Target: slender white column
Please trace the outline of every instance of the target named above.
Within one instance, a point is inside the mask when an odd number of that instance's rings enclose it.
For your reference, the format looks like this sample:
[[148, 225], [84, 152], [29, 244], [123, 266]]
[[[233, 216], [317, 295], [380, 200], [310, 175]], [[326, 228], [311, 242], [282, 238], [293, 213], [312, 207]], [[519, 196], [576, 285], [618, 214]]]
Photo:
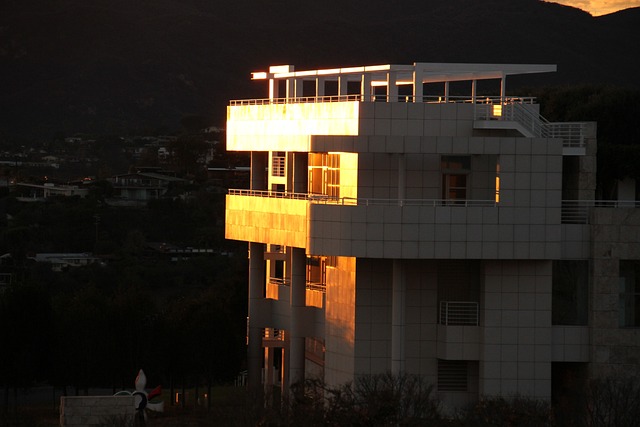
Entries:
[[477, 80], [473, 79], [472, 82], [471, 94], [472, 104], [474, 104], [476, 103], [477, 93]]
[[287, 78], [286, 81], [285, 91], [285, 95], [287, 99], [292, 98], [295, 96], [295, 79], [291, 78]]
[[269, 99], [272, 100], [278, 96], [278, 80], [273, 79], [269, 79]]
[[406, 285], [404, 275], [404, 267], [402, 260], [396, 259], [393, 262], [392, 291], [392, 301], [391, 360], [391, 370], [392, 374], [397, 375], [405, 371], [405, 318], [404, 313], [405, 309], [406, 289]]
[[445, 102], [449, 102], [450, 90], [450, 86], [449, 81], [446, 81], [445, 84], [445, 89], [444, 100]]
[[294, 97], [303, 97], [303, 91], [304, 83], [303, 79], [299, 78], [294, 80]]
[[361, 80], [361, 89], [362, 101], [365, 102], [371, 102], [372, 100], [372, 90], [371, 83], [372, 79], [371, 74], [366, 73], [362, 75]]
[[251, 320], [257, 318], [257, 302], [264, 297], [265, 277], [264, 244], [251, 242], [249, 244], [249, 283], [248, 330], [248, 383], [250, 387], [257, 387], [261, 382], [261, 374], [263, 358], [262, 345], [262, 329]]
[[505, 103], [504, 102], [506, 98], [506, 76], [503, 76], [500, 81], [500, 91], [501, 103]]
[[413, 77], [413, 102], [423, 102], [423, 86], [422, 77], [423, 79], [422, 73], [415, 70]]
[[324, 96], [325, 92], [325, 81], [323, 77], [320, 77], [316, 78], [316, 97], [320, 97]]
[[305, 338], [301, 315], [306, 303], [306, 256], [304, 248], [291, 248], [292, 253], [291, 256], [292, 267], [291, 272], [290, 298], [291, 310], [290, 322], [289, 363], [289, 384], [293, 384], [304, 380], [305, 362]]
[[397, 77], [395, 72], [387, 72], [387, 102], [398, 102], [398, 87], [396, 83]]

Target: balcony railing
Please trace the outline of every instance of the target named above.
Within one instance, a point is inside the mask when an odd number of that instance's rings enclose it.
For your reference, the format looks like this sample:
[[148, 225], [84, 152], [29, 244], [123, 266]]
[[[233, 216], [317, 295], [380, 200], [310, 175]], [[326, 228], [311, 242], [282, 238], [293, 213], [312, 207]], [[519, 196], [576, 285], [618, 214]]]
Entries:
[[479, 312], [479, 305], [477, 302], [463, 301], [440, 301], [440, 324], [454, 326], [454, 325], [471, 326], [478, 326]]
[[322, 283], [307, 281], [306, 284], [306, 289], [308, 290], [315, 291], [323, 293], [326, 293], [326, 284]]
[[350, 95], [318, 96], [300, 97], [278, 98], [248, 99], [240, 100], [230, 100], [230, 106], [259, 105], [288, 104], [311, 103], [322, 103], [345, 102], [352, 102], [356, 101], [360, 102], [364, 101], [364, 96], [359, 94], [354, 94]]
[[561, 223], [566, 224], [588, 224], [590, 213], [593, 208], [640, 208], [640, 201], [628, 200], [562, 200], [561, 219]]
[[269, 277], [268, 282], [270, 285], [281, 286], [290, 286], [290, 279], [286, 278]]
[[585, 144], [584, 139], [585, 123], [575, 122], [550, 122], [524, 105], [529, 104], [535, 104], [535, 97], [511, 97], [489, 96], [464, 97], [456, 96], [422, 96], [417, 99], [412, 95], [397, 95], [393, 96], [372, 94], [368, 96], [360, 94], [277, 98], [230, 100], [230, 106], [289, 104], [314, 103], [352, 102], [373, 102], [438, 103], [466, 103], [475, 105], [474, 120], [483, 120], [513, 121], [518, 123], [532, 136], [547, 138], [559, 138], [563, 140], [563, 146], [569, 148], [583, 148]]
[[283, 341], [285, 338], [285, 331], [279, 329], [273, 328], [265, 328], [262, 330], [263, 334], [263, 338], [265, 339], [272, 340], [276, 340]]
[[[291, 104], [312, 103], [353, 102], [409, 102], [413, 103], [417, 98], [412, 95], [400, 95], [392, 96], [371, 94], [368, 98], [361, 94], [349, 94], [345, 95], [319, 96], [276, 98], [230, 100], [230, 106], [256, 105]], [[418, 98], [417, 102], [434, 104], [437, 103], [463, 103], [492, 104], [506, 102], [510, 103], [531, 104], [535, 104], [536, 97], [513, 97], [503, 98], [499, 96], [477, 96], [473, 98], [466, 96], [433, 96], [425, 95]]]
[[532, 136], [544, 138], [558, 138], [563, 140], [563, 147], [568, 148], [583, 148], [585, 145], [584, 136], [586, 124], [582, 122], [550, 122], [542, 116], [536, 113], [524, 105], [534, 103], [529, 102], [530, 98], [508, 98], [504, 99], [496, 98], [488, 98], [483, 102], [476, 103], [474, 115], [474, 120], [483, 120], [512, 121], [518, 123]]
[[335, 197], [331, 196], [316, 194], [283, 192], [263, 190], [230, 189], [228, 195], [275, 198], [297, 200], [305, 200], [317, 204], [326, 204], [356, 206], [435, 206], [470, 207], [494, 207], [499, 204], [493, 200], [473, 200], [451, 199], [394, 199]]

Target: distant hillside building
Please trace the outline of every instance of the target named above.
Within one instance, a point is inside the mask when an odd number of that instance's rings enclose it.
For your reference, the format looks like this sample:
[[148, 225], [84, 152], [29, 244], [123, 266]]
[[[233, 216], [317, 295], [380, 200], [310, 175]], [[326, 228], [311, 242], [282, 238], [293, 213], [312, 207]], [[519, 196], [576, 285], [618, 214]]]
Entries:
[[[533, 98], [506, 95], [507, 76], [556, 71], [552, 65], [416, 63], [412, 65], [388, 65], [297, 71], [291, 66], [276, 66], [252, 76], [269, 87], [264, 99], [231, 100], [227, 113], [227, 149], [251, 153], [251, 190], [230, 190], [226, 202], [226, 238], [249, 242], [248, 383], [287, 386], [308, 376], [319, 376], [332, 386], [353, 380], [355, 376], [387, 372], [420, 374], [433, 383], [446, 404], [460, 406], [484, 396], [515, 395], [546, 399], [565, 386], [566, 378], [586, 379], [638, 367], [640, 356], [640, 214], [637, 201], [595, 201], [596, 123], [550, 123], [539, 115], [539, 106]], [[479, 93], [479, 83], [494, 85], [494, 93]]]
[[38, 253], [33, 256], [28, 258], [36, 262], [51, 264], [51, 270], [59, 272], [66, 271], [70, 268], [84, 266], [98, 262], [101, 262], [101, 258], [89, 253]]
[[188, 182], [187, 180], [173, 176], [151, 172], [138, 172], [113, 176], [110, 180], [113, 186], [114, 192], [114, 199], [109, 203], [145, 203], [150, 200], [158, 199], [165, 195], [171, 189], [176, 185]]
[[16, 198], [21, 201], [44, 201], [49, 198], [55, 196], [72, 197], [74, 196], [84, 198], [89, 194], [89, 188], [85, 188], [75, 185], [69, 185], [50, 183], [39, 184], [25, 183], [16, 183], [17, 189], [21, 195]]

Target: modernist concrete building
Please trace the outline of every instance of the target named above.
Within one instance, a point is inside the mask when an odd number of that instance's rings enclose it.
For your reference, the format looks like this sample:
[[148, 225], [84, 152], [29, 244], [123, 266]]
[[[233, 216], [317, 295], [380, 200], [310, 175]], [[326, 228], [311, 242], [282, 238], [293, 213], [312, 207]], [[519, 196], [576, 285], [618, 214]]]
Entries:
[[[227, 122], [227, 150], [251, 152], [251, 189], [229, 191], [226, 202], [226, 238], [249, 242], [248, 372], [250, 384], [280, 385], [283, 389], [306, 376], [319, 376], [332, 386], [353, 380], [355, 376], [387, 372], [420, 374], [435, 385], [444, 401], [456, 406], [484, 395], [523, 395], [547, 400], [571, 378], [589, 378], [637, 365], [640, 358], [640, 226], [640, 214], [635, 201], [595, 201], [596, 131], [595, 123], [550, 123], [540, 116], [536, 99], [506, 95], [507, 76], [556, 71], [553, 65], [417, 63], [317, 70], [295, 71], [293, 66], [276, 66], [252, 76], [269, 91], [264, 99], [230, 101]], [[626, 183], [619, 192], [635, 199], [633, 184]]]

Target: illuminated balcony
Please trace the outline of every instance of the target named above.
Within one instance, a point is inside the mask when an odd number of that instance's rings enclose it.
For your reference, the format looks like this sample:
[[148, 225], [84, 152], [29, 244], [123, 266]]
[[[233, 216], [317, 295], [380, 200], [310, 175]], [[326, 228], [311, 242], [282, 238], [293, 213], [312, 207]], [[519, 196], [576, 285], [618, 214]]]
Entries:
[[[539, 114], [539, 107], [534, 98], [488, 96], [484, 97], [434, 97], [424, 96], [417, 99], [411, 96], [398, 97], [395, 101], [385, 96], [384, 100], [392, 102], [376, 102], [361, 95], [332, 96], [242, 100], [232, 101], [228, 109], [227, 132], [227, 146], [230, 151], [286, 151], [409, 152], [413, 150], [420, 152], [421, 148], [406, 144], [406, 138], [421, 138], [433, 136], [448, 137], [478, 137], [483, 130], [498, 130], [515, 131], [524, 137], [561, 139], [563, 155], [584, 155], [586, 151], [586, 137], [592, 133], [586, 123], [551, 123]], [[373, 138], [385, 137], [383, 144]]]
[[[499, 204], [492, 200], [446, 200], [440, 199], [420, 200], [335, 198], [305, 194], [244, 190], [230, 190], [227, 200], [227, 217], [226, 238], [307, 248], [307, 254], [379, 258], [398, 258], [523, 259], [559, 256], [561, 248], [560, 206], [533, 209], [529, 206], [519, 207]], [[558, 221], [547, 221], [556, 217]]]

